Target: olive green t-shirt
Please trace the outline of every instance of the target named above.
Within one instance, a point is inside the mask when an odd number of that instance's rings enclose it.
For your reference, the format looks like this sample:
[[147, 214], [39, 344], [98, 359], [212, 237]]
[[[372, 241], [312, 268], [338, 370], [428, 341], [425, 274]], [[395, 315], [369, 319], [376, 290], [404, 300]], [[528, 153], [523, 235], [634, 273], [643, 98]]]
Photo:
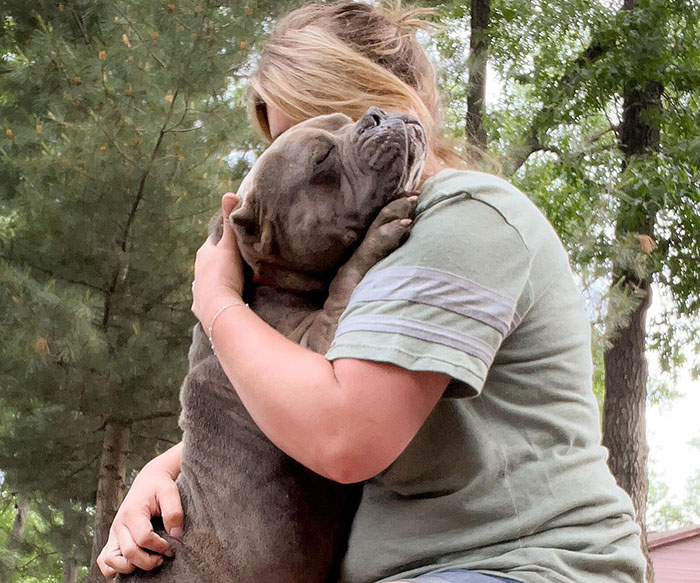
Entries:
[[354, 292], [326, 358], [354, 358], [393, 363], [411, 370], [444, 372], [452, 377], [444, 396], [401, 456], [386, 470], [365, 485], [340, 576], [343, 583], [366, 583], [395, 580], [435, 571], [459, 568], [502, 574], [525, 583], [641, 583], [644, 578], [644, 563], [630, 499], [616, 484], [606, 465], [606, 451], [601, 445], [599, 412], [591, 387], [592, 372], [589, 323], [563, 247], [550, 224], [525, 195], [504, 180], [480, 172], [445, 170], [426, 182], [419, 198], [416, 219], [408, 241], [369, 272]]

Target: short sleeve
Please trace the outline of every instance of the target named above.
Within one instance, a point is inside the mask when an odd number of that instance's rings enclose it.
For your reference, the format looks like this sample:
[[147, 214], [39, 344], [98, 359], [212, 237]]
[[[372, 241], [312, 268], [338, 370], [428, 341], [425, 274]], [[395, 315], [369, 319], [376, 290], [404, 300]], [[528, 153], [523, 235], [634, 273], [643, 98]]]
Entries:
[[410, 236], [402, 246], [370, 270], [355, 290], [340, 320], [334, 340], [326, 355], [326, 359], [352, 358], [391, 363], [410, 370], [441, 372], [453, 377], [444, 397], [475, 396], [479, 394], [501, 343], [519, 324], [526, 301], [530, 264], [528, 251], [519, 233], [496, 208], [463, 192], [420, 206]]

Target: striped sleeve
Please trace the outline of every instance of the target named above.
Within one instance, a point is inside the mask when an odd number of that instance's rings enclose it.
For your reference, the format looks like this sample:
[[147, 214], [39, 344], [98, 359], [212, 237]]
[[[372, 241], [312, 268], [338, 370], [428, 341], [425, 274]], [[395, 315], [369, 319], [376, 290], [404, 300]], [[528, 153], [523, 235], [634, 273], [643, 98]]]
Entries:
[[460, 195], [423, 211], [417, 218], [410, 236], [404, 245], [372, 269], [355, 290], [339, 324], [333, 343], [326, 356], [330, 360], [341, 358], [353, 358], [392, 363], [411, 370], [442, 372], [453, 377], [445, 397], [475, 396], [481, 391], [484, 381], [502, 343], [520, 323], [527, 302], [526, 295], [530, 264], [528, 252], [517, 230], [507, 222], [497, 210], [466, 195]]

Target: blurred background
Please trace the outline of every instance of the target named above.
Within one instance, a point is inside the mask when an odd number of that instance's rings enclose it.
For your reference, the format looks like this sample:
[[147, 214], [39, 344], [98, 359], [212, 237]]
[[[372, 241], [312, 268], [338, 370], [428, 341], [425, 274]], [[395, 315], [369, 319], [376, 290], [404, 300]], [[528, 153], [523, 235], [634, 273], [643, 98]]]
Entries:
[[[247, 123], [245, 84], [265, 36], [278, 17], [302, 1], [98, 0], [0, 0], [0, 497], [0, 583], [102, 581], [93, 564], [127, 485], [146, 461], [178, 441], [178, 390], [184, 374], [192, 324], [190, 289], [194, 254], [225, 191], [234, 190], [262, 148]], [[443, 31], [419, 37], [435, 60], [444, 92], [446, 130], [465, 151], [484, 150], [478, 167], [511, 180], [544, 211], [564, 241], [589, 312], [594, 337], [595, 385], [612, 472], [633, 498], [642, 528], [661, 532], [700, 523], [699, 243], [700, 217], [700, 3], [696, 0], [474, 0], [413, 3], [436, 9]]]

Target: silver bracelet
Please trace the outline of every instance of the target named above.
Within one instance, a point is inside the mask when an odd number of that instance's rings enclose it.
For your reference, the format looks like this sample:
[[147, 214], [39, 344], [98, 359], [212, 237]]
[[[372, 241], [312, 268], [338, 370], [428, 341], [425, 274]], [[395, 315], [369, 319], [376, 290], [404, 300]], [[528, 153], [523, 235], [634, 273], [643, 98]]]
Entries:
[[212, 350], [215, 352], [213, 340], [212, 335], [213, 327], [216, 320], [225, 310], [232, 307], [239, 306], [248, 307], [248, 303], [238, 302], [235, 302], [226, 304], [219, 308], [213, 317], [210, 324], [208, 328], [208, 337]]

